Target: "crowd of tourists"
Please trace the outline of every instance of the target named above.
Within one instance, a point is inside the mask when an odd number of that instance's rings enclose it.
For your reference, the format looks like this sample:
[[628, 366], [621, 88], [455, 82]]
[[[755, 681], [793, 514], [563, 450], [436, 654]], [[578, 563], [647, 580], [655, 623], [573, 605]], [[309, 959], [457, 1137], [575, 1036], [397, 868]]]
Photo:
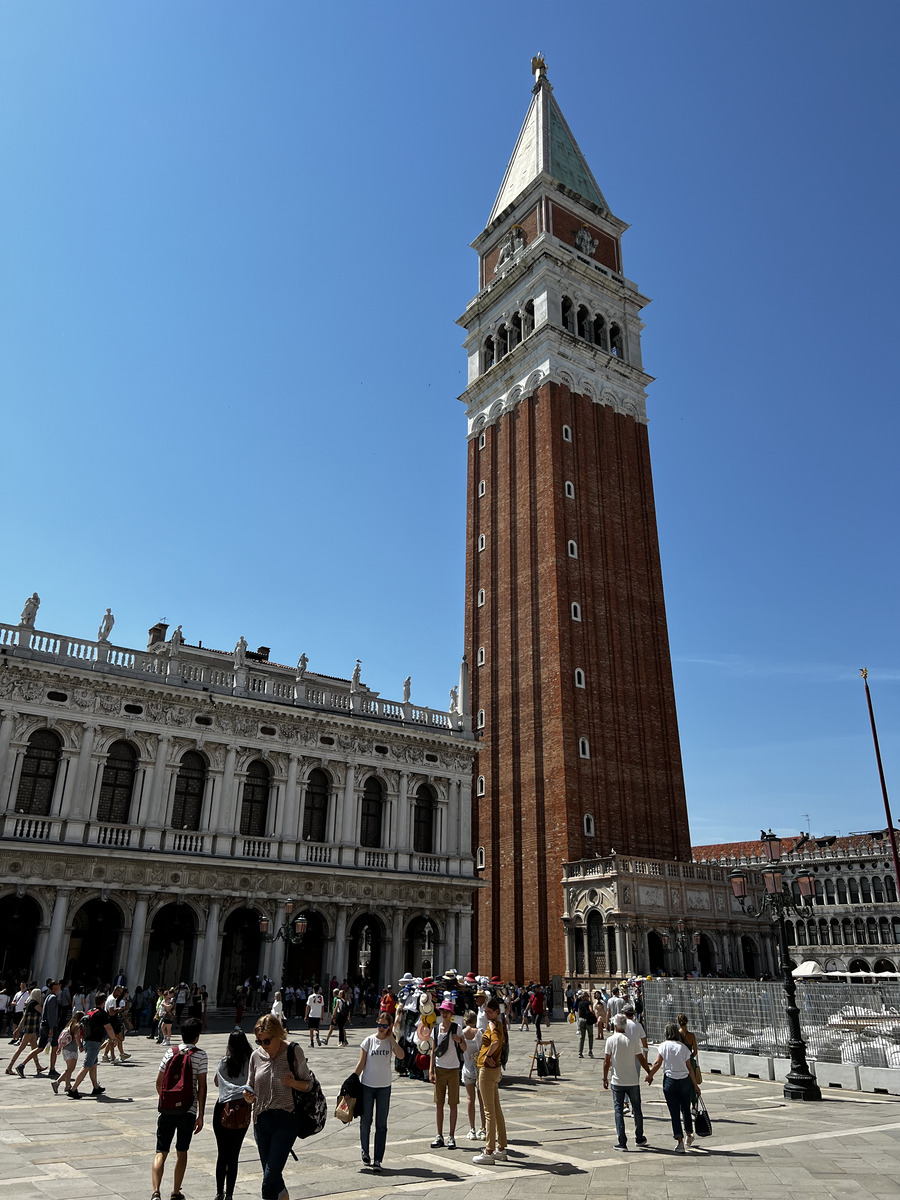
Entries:
[[[309, 1039], [309, 1048], [351, 1045], [347, 1030], [375, 1015], [375, 1028], [358, 1042], [359, 1059], [341, 1087], [338, 1109], [359, 1121], [361, 1170], [380, 1173], [386, 1154], [392, 1085], [400, 1078], [429, 1084], [436, 1122], [431, 1149], [457, 1150], [457, 1134], [477, 1151], [472, 1162], [485, 1166], [506, 1163], [509, 1151], [500, 1087], [509, 1056], [511, 1025], [534, 1032], [537, 1055], [554, 1018], [553, 988], [449, 971], [439, 978], [405, 976], [378, 994], [366, 981], [276, 987], [265, 976], [247, 979], [235, 993], [235, 1026], [213, 1073], [212, 1130], [217, 1143], [216, 1200], [230, 1200], [234, 1193], [242, 1142], [251, 1126], [263, 1170], [262, 1200], [289, 1200], [283, 1175], [298, 1134], [297, 1095], [325, 1106], [302, 1045], [290, 1037], [291, 1024]], [[175, 1144], [172, 1200], [180, 1200], [190, 1144], [205, 1122], [209, 1065], [205, 1050], [198, 1044], [206, 1025], [208, 995], [202, 984], [128, 990], [123, 972], [114, 984], [88, 992], [68, 981], [47, 980], [44, 986], [22, 983], [16, 990], [0, 985], [0, 1020], [16, 1045], [5, 1072], [25, 1077], [27, 1067], [49, 1078], [53, 1091], [81, 1100], [88, 1079], [93, 1097], [103, 1096], [97, 1065], [128, 1060], [126, 1036], [138, 1034], [144, 1024], [163, 1049], [156, 1080], [158, 1098], [157, 1143], [152, 1168], [152, 1200], [159, 1200], [168, 1155]], [[660, 1071], [677, 1153], [685, 1153], [693, 1141], [692, 1111], [699, 1099], [701, 1086], [696, 1040], [683, 1015], [668, 1026], [654, 1063], [649, 1063], [640, 980], [630, 980], [608, 990], [568, 987], [563, 998], [563, 1019], [576, 1027], [578, 1057], [594, 1057], [594, 1043], [602, 1038], [603, 1086], [612, 1090], [617, 1150], [629, 1150], [626, 1118], [634, 1121], [634, 1143], [646, 1146], [641, 1100], [641, 1072], [649, 1085]], [[246, 1010], [254, 1012], [255, 1049], [241, 1026]]]

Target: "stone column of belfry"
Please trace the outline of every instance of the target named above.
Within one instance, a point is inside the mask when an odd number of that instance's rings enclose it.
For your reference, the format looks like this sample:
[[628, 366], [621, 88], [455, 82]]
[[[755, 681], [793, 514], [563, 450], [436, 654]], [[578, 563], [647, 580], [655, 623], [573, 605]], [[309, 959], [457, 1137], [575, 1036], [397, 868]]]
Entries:
[[[566, 971], [562, 864], [618, 853], [658, 859], [690, 860], [690, 844], [666, 621], [646, 419], [646, 385], [640, 350], [641, 310], [649, 301], [622, 275], [621, 237], [627, 225], [612, 214], [553, 96], [542, 60], [536, 69], [532, 101], [487, 226], [473, 244], [479, 255], [481, 290], [458, 322], [467, 330], [468, 479], [466, 633], [473, 710], [482, 741], [473, 777], [485, 776], [484, 796], [473, 795], [473, 847], [485, 850], [484, 887], [476, 894], [475, 957], [479, 971], [522, 980], [548, 978]], [[534, 313], [534, 330], [505, 352], [495, 333], [509, 312]], [[628, 958], [624, 932], [618, 946], [621, 972]], [[497, 354], [490, 363], [489, 336]]]

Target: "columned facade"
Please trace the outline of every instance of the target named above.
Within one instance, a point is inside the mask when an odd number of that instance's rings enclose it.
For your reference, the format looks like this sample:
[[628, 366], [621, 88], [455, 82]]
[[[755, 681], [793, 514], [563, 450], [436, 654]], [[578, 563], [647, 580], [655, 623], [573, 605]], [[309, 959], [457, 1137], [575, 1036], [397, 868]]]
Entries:
[[[368, 977], [380, 986], [411, 968], [404, 950], [412, 927], [426, 916], [447, 947], [469, 968], [468, 934], [475, 881], [467, 829], [473, 741], [466, 716], [384, 701], [357, 679], [345, 681], [270, 664], [262, 654], [231, 656], [190, 646], [155, 627], [146, 653], [39, 632], [30, 625], [0, 625], [4, 669], [0, 674], [0, 952], [5, 976], [71, 977], [86, 984], [107, 983], [123, 968], [131, 985], [198, 981], [222, 1004], [248, 973], [298, 981]], [[262, 916], [279, 929], [288, 897], [308, 915], [308, 933], [300, 947], [263, 940], [258, 929]], [[416, 804], [427, 804], [428, 821], [416, 821]]]

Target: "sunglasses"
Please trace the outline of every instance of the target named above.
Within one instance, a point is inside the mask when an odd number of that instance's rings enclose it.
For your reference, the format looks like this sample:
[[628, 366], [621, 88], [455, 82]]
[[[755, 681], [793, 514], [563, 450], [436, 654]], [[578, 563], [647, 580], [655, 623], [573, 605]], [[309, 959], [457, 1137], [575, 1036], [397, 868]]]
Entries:
[[378, 1023], [377, 1028], [382, 1029], [389, 1029], [391, 1025], [387, 1024]]
[[269, 1046], [273, 1039], [271, 1038], [257, 1038], [256, 1041], [257, 1045], [265, 1046]]

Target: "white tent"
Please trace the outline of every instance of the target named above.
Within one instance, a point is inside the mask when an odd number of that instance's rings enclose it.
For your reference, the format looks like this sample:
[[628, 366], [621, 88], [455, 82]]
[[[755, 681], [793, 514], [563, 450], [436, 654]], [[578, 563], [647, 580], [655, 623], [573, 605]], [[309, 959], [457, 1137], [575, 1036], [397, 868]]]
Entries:
[[809, 960], [803, 962], [791, 972], [794, 978], [808, 978], [821, 977], [826, 974], [823, 968], [816, 962]]

